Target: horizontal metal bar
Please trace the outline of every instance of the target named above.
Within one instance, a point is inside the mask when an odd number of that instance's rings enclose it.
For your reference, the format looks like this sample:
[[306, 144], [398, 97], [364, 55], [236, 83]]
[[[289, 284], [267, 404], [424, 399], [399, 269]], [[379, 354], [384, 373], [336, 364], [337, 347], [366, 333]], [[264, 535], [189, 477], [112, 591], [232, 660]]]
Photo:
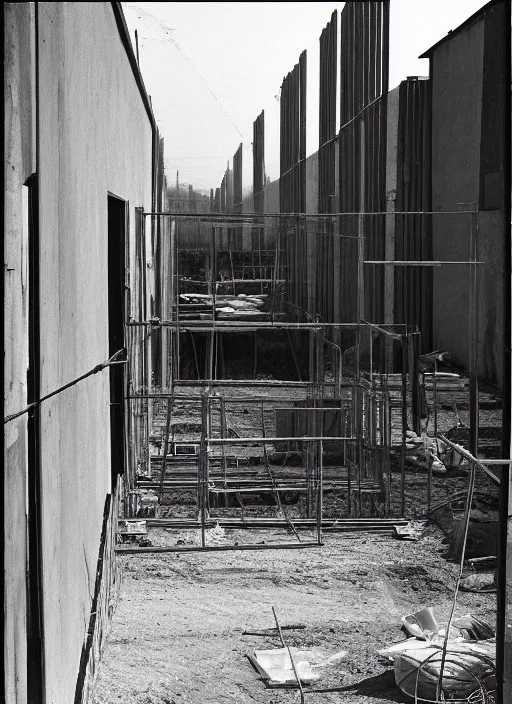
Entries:
[[[289, 492], [298, 492], [305, 491], [308, 487], [306, 480], [300, 485], [295, 484], [289, 485], [276, 481], [274, 485], [255, 485], [247, 487], [238, 487], [230, 488], [222, 486], [209, 486], [209, 490], [213, 493], [244, 493], [273, 492], [278, 491], [282, 493]], [[348, 480], [338, 482], [327, 481], [323, 483], [324, 488], [345, 488], [348, 484]], [[224, 482], [220, 476], [215, 482], [221, 485], [230, 481]], [[210, 478], [209, 483], [214, 483]]]
[[[275, 322], [253, 321], [253, 322], [241, 320], [235, 325], [232, 321], [216, 320], [215, 327], [219, 329], [224, 327], [240, 329], [246, 328], [249, 329], [264, 328], [269, 329], [311, 329], [334, 328], [357, 329], [361, 327], [366, 327], [367, 323], [362, 322], [358, 323], [343, 323], [321, 322], [317, 323], [305, 322]], [[125, 324], [132, 327], [141, 326], [149, 326], [153, 327], [166, 326], [172, 326], [179, 327], [183, 329], [194, 328], [200, 329], [204, 327], [207, 331], [211, 326], [211, 320], [187, 322], [181, 321], [156, 320], [154, 321], [131, 321]], [[399, 327], [407, 328], [406, 324], [389, 324], [388, 327]], [[386, 324], [380, 324], [380, 327], [386, 327]]]
[[211, 444], [232, 444], [257, 443], [268, 443], [288, 441], [293, 441], [297, 442], [302, 441], [355, 441], [360, 438], [354, 437], [322, 436], [305, 436], [295, 437], [257, 437], [253, 438], [249, 437], [241, 438], [208, 438], [207, 442]]
[[[355, 518], [325, 519], [322, 520], [322, 526], [329, 527], [334, 527], [338, 525], [342, 527], [356, 527], [375, 526], [392, 527], [395, 525], [406, 524], [409, 519], [401, 518]], [[227, 518], [219, 517], [209, 519], [208, 523], [223, 526], [237, 525], [253, 526], [260, 525], [272, 527], [286, 527], [288, 523], [286, 519], [266, 518], [245, 518], [229, 517]], [[201, 522], [194, 519], [187, 521], [182, 520], [184, 519], [146, 518], [146, 525], [150, 527], [180, 526], [185, 524], [190, 528], [201, 527]], [[303, 518], [294, 519], [294, 525], [300, 527], [315, 527], [317, 523], [316, 518], [311, 519]], [[133, 519], [133, 521], [137, 521], [141, 519]], [[121, 521], [126, 519], [118, 519]]]
[[[289, 398], [285, 399], [262, 397], [252, 397], [248, 398], [238, 397], [210, 396], [210, 401], [223, 401], [228, 405], [239, 404], [243, 405], [252, 404], [269, 403], [273, 404], [290, 403]], [[197, 395], [179, 395], [168, 392], [163, 392], [159, 394], [152, 394], [130, 395], [125, 397], [125, 400], [156, 399], [161, 399], [172, 398], [178, 401], [201, 402], [201, 396]], [[276, 408], [273, 406], [270, 410], [308, 410], [302, 407]], [[343, 385], [341, 389], [348, 389], [357, 388], [358, 384]], [[340, 401], [351, 404], [352, 398], [341, 398]], [[343, 407], [336, 407], [338, 408], [324, 409], [325, 410], [347, 410]], [[332, 386], [334, 382], [331, 382], [327, 385]], [[323, 410], [319, 408], [310, 410]]]
[[484, 262], [474, 261], [423, 261], [414, 260], [406, 261], [384, 260], [367, 260], [362, 263], [372, 265], [382, 265], [405, 266], [430, 266], [435, 267], [445, 265], [461, 265], [480, 264], [484, 264]]
[[437, 436], [440, 440], [446, 444], [470, 462], [474, 464], [482, 470], [498, 487], [501, 483], [500, 478], [495, 475], [470, 453], [466, 449], [459, 445], [451, 441], [442, 434], [438, 433]]
[[[231, 492], [244, 491], [253, 493], [276, 490], [276, 488], [283, 492], [295, 491], [300, 492], [307, 489], [308, 477], [290, 477], [282, 478], [274, 485], [257, 484], [258, 479], [246, 480], [224, 479], [221, 475], [213, 479], [209, 478], [210, 489], [214, 492]], [[197, 487], [200, 480], [196, 478], [183, 478], [164, 480], [163, 486], [174, 489], [189, 489]], [[326, 479], [323, 488], [342, 491], [348, 488], [348, 479]], [[361, 488], [368, 491], [373, 490], [380, 490], [381, 486], [370, 482], [362, 482], [360, 486], [354, 483], [351, 488], [355, 491]], [[137, 488], [151, 489], [156, 487], [154, 482], [137, 481]], [[231, 484], [236, 484], [235, 488], [230, 488]], [[294, 481], [294, 484], [285, 483]], [[250, 484], [252, 486], [240, 486]]]
[[310, 219], [340, 217], [338, 216], [379, 215], [447, 215], [474, 214], [475, 210], [459, 210], [457, 211], [375, 211], [361, 212], [357, 211], [332, 213], [247, 213], [240, 214], [232, 213], [212, 213], [194, 214], [183, 212], [168, 212], [164, 211], [152, 212], [144, 212], [143, 216], [162, 216], [192, 218], [209, 221], [213, 220], [218, 221], [223, 219], [238, 220], [255, 218], [259, 219], [277, 217], [285, 219], [289, 218]]
[[365, 325], [377, 330], [381, 332], [385, 335], [390, 337], [398, 341], [401, 339], [401, 335], [393, 333], [383, 329], [382, 327], [364, 320], [361, 322]]
[[[266, 278], [258, 279], [237, 279], [233, 279], [215, 280], [213, 283], [220, 285], [225, 285], [231, 283], [285, 283], [287, 279], [270, 279]], [[210, 281], [202, 280], [194, 280], [188, 279], [184, 276], [180, 276], [179, 279], [182, 281], [186, 281], [189, 283], [205, 284], [206, 285], [211, 283]], [[195, 295], [192, 293], [181, 293], [180, 296], [188, 296], [192, 297]], [[273, 266], [269, 264], [268, 267]]]
[[334, 382], [317, 382], [273, 380], [234, 380], [230, 379], [224, 380], [175, 380], [174, 385], [178, 388], [210, 386], [215, 387], [224, 386], [229, 387], [260, 386], [264, 387], [271, 386], [275, 386], [295, 388], [308, 388], [313, 387], [318, 388], [334, 386]]
[[253, 544], [215, 546], [179, 546], [181, 547], [169, 546], [134, 547], [126, 548], [115, 546], [115, 552], [119, 554], [140, 554], [163, 553], [198, 552], [253, 550], [286, 549], [297, 549], [317, 547], [321, 547], [324, 543], [312, 542], [302, 542], [298, 543]]

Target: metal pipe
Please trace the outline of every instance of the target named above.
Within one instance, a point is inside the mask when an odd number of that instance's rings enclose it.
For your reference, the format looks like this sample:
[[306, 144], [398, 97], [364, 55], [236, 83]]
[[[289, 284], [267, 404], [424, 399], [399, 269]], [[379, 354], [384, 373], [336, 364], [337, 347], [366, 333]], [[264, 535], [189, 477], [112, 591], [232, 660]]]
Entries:
[[[372, 518], [352, 518], [322, 519], [322, 529], [335, 528], [359, 529], [381, 527], [385, 529], [390, 529], [397, 525], [407, 524], [407, 518], [386, 518], [374, 517]], [[242, 522], [241, 518], [233, 517], [224, 518], [218, 517], [209, 519], [209, 525], [218, 524], [225, 527], [242, 525], [249, 528], [258, 526], [272, 528], [287, 527], [287, 519], [265, 518], [245, 518]], [[190, 519], [148, 518], [145, 523], [150, 527], [177, 527], [198, 528], [202, 527], [200, 521]], [[310, 530], [316, 526], [316, 518], [299, 518], [295, 520], [295, 527]]]
[[317, 508], [317, 536], [318, 544], [321, 545], [322, 543], [322, 531], [323, 509], [323, 444], [320, 440], [319, 457], [319, 470], [318, 485]]
[[250, 550], [290, 549], [315, 548], [319, 547], [318, 542], [304, 542], [265, 544], [248, 544], [213, 546], [170, 546], [132, 547], [127, 547], [115, 546], [115, 552], [119, 554], [143, 554], [166, 553], [203, 552]]
[[206, 547], [206, 536], [205, 532], [206, 524], [206, 505], [208, 488], [207, 477], [207, 457], [208, 451], [207, 442], [207, 438], [209, 434], [208, 419], [208, 403], [209, 389], [204, 390], [201, 409], [201, 432], [200, 453], [198, 477], [199, 490], [198, 494], [200, 499], [199, 506], [201, 521], [201, 531], [202, 547]]
[[430, 266], [434, 267], [444, 265], [466, 265], [483, 264], [486, 262], [476, 261], [426, 261], [412, 260], [408, 261], [386, 260], [365, 260], [363, 264], [374, 265], [410, 266], [420, 267], [423, 266]]
[[351, 440], [355, 441], [358, 437], [345, 437], [323, 436], [291, 436], [287, 437], [263, 437], [223, 438], [207, 438], [207, 442], [210, 444], [231, 444], [235, 445], [247, 443], [269, 443], [285, 441], [294, 442], [302, 441], [306, 442], [317, 441]]
[[[216, 329], [227, 327], [236, 331], [241, 331], [245, 329], [263, 328], [268, 329], [286, 328], [291, 329], [311, 329], [332, 328], [357, 329], [366, 325], [363, 321], [358, 323], [324, 322], [273, 322], [255, 321], [251, 322], [242, 320], [236, 323], [225, 320], [216, 320]], [[186, 330], [189, 329], [200, 331], [206, 329], [206, 332], [211, 326], [210, 321], [194, 321], [190, 323], [184, 323], [172, 320], [154, 320], [152, 321], [132, 321], [125, 324], [129, 327], [146, 326], [152, 327], [167, 326], [175, 326]], [[391, 327], [407, 330], [406, 324], [391, 324], [381, 323], [380, 328]]]
[[169, 439], [170, 425], [172, 413], [172, 408], [173, 400], [172, 395], [168, 398], [167, 410], [166, 425], [164, 445], [164, 451], [161, 472], [160, 480], [159, 493], [160, 499], [162, 496], [163, 490], [166, 470], [166, 466], [168, 450], [168, 443]]
[[406, 445], [407, 415], [407, 355], [406, 338], [405, 334], [402, 338], [402, 440], [401, 463], [401, 515], [404, 515], [405, 511], [405, 449]]
[[[475, 457], [478, 455], [479, 411], [478, 368], [478, 291], [477, 268], [473, 263], [470, 267], [469, 306], [469, 318], [468, 322], [469, 338], [469, 359], [470, 393], [469, 413], [470, 417], [469, 442], [469, 450]], [[471, 216], [470, 243], [470, 255], [472, 262], [476, 262], [478, 254], [478, 204], [474, 204], [474, 211]]]
[[[495, 475], [486, 467], [484, 465], [485, 460], [483, 461], [476, 458], [469, 452], [466, 449], [446, 438], [443, 434], [439, 433], [437, 437], [467, 460], [481, 469], [496, 485], [500, 486], [500, 479]], [[508, 459], [506, 462], [510, 462]]]
[[[257, 213], [243, 213], [243, 215], [231, 214], [200, 216], [193, 214], [181, 212], [143, 212], [142, 215], [147, 216], [167, 216], [175, 218], [193, 218], [198, 219], [203, 222], [221, 221], [230, 219], [234, 222], [247, 219], [261, 218], [261, 215]], [[362, 212], [359, 210], [334, 213], [265, 213], [263, 217], [268, 218], [276, 217], [279, 218], [285, 218], [300, 217], [308, 219], [312, 219], [356, 215], [386, 215], [385, 211]], [[474, 210], [459, 210], [457, 211], [397, 211], [393, 214], [400, 215], [439, 215], [472, 213]]]
[[279, 635], [283, 648], [286, 648], [288, 652], [292, 666], [299, 690], [300, 690], [301, 704], [304, 704], [304, 692], [300, 678], [289, 646], [287, 646], [284, 640], [282, 632], [277, 616], [274, 606], [272, 606], [272, 609]]

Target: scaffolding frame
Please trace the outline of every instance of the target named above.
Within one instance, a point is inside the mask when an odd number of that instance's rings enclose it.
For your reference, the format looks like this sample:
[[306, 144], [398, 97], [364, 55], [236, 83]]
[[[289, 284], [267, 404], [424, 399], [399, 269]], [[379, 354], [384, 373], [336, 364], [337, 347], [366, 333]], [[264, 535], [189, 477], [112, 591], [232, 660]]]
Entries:
[[[306, 516], [295, 520], [299, 528], [316, 528], [316, 545], [322, 544], [322, 530], [333, 528], [333, 521], [324, 517], [324, 491], [339, 488], [347, 492], [347, 516], [341, 527], [361, 526], [390, 529], [392, 478], [389, 455], [393, 447], [392, 414], [400, 414], [398, 453], [400, 460], [400, 510], [393, 524], [405, 518], [405, 450], [407, 426], [418, 426], [417, 388], [419, 378], [417, 360], [419, 331], [406, 325], [365, 321], [365, 271], [377, 267], [434, 267], [453, 264], [470, 266], [470, 340], [478, 339], [477, 290], [477, 249], [478, 214], [474, 209], [456, 214], [471, 213], [470, 262], [365, 260], [365, 217], [430, 216], [443, 213], [419, 213], [249, 214], [142, 213], [136, 222], [143, 242], [145, 219], [164, 218], [171, 239], [170, 292], [165, 311], [169, 317], [129, 320], [130, 359], [138, 366], [137, 384], [131, 383], [126, 400], [130, 419], [133, 415], [131, 464], [137, 457], [137, 470], [131, 470], [132, 492], [152, 486], [154, 467], [160, 462], [160, 471], [156, 471], [160, 499], [166, 489], [197, 490], [197, 518], [186, 523], [202, 529], [202, 549], [206, 549], [206, 528], [212, 521], [210, 501], [212, 492], [240, 495], [245, 487], [273, 495], [283, 518], [269, 521], [268, 526], [286, 525], [305, 547], [281, 500], [283, 492], [298, 491], [305, 493]], [[357, 241], [357, 322], [325, 322], [318, 314], [291, 301], [288, 288], [294, 263], [289, 257], [294, 238], [309, 236], [308, 226], [313, 221], [316, 235], [329, 231], [330, 236]], [[272, 331], [284, 331], [299, 380], [225, 379], [223, 365], [218, 379], [219, 339], [230, 333], [255, 333]], [[246, 395], [235, 399], [224, 395], [232, 386], [244, 390], [257, 388], [302, 391], [304, 408], [280, 408], [306, 414], [307, 420], [303, 434], [267, 436], [264, 415], [272, 404], [266, 396], [256, 399], [261, 406], [261, 435], [226, 438], [228, 423], [226, 405], [257, 402]], [[169, 447], [176, 442], [172, 428], [173, 408], [184, 399], [197, 403], [201, 416], [197, 471], [168, 480]], [[240, 288], [256, 285], [268, 294], [268, 311], [261, 319], [221, 319], [215, 308], [223, 290], [231, 286], [231, 296], [240, 296]], [[303, 472], [293, 475], [294, 483], [287, 485], [268, 459], [271, 443], [289, 443], [302, 446]], [[171, 357], [168, 388], [153, 389], [147, 360], [152, 358], [148, 346], [151, 337], [167, 335]], [[228, 448], [240, 449], [260, 445], [264, 469], [256, 482], [241, 477], [228, 470]], [[179, 303], [184, 280], [205, 289], [210, 313], [199, 315]], [[162, 459], [150, 454], [154, 403], [166, 404]], [[477, 360], [473, 353], [470, 366], [471, 450], [478, 441], [478, 393]], [[330, 476], [323, 462], [325, 443], [339, 442], [347, 478]], [[197, 379], [181, 379], [179, 361], [185, 334], [191, 335]], [[355, 336], [355, 366], [353, 377], [344, 376], [341, 336], [347, 332]], [[376, 518], [362, 516], [361, 497], [372, 492], [385, 494], [383, 515]], [[323, 433], [325, 412], [339, 412], [349, 396], [344, 428], [334, 437]], [[180, 268], [185, 254], [205, 257], [204, 279], [186, 277]], [[399, 394], [394, 394], [389, 379], [389, 349], [394, 345], [400, 349], [401, 365]], [[298, 354], [292, 338], [307, 333], [308, 381], [302, 380]], [[194, 334], [207, 334], [205, 374], [201, 377]], [[191, 222], [197, 226], [194, 248], [183, 244], [182, 228]], [[374, 374], [373, 343], [374, 335], [382, 338], [380, 374]], [[344, 235], [340, 224], [345, 217], [357, 222], [357, 235]], [[235, 227], [241, 235], [251, 234], [249, 248], [240, 248], [240, 235], [235, 243], [228, 230]], [[362, 370], [362, 347], [367, 334], [370, 359], [369, 372]], [[229, 263], [228, 277], [219, 275], [218, 260], [222, 253]], [[366, 483], [365, 471], [374, 468], [379, 463], [378, 482]], [[333, 381], [326, 382], [324, 364], [329, 348]], [[240, 520], [226, 519], [229, 525], [251, 526], [242, 513]], [[258, 242], [266, 248], [254, 253], [254, 227], [258, 227]], [[246, 277], [243, 259], [250, 255], [252, 277]], [[183, 519], [152, 519], [170, 525], [183, 525]], [[430, 509], [432, 476], [430, 470], [427, 479], [428, 505]], [[219, 416], [220, 431], [212, 429], [213, 415]], [[434, 373], [434, 414], [436, 407], [436, 369]], [[268, 246], [269, 233], [274, 235], [273, 247]], [[201, 227], [210, 235], [201, 240]], [[341, 402], [339, 408], [324, 404]], [[257, 368], [256, 353], [252, 377]], [[412, 419], [408, 417], [408, 407], [412, 408]], [[194, 386], [202, 392], [194, 396]]]

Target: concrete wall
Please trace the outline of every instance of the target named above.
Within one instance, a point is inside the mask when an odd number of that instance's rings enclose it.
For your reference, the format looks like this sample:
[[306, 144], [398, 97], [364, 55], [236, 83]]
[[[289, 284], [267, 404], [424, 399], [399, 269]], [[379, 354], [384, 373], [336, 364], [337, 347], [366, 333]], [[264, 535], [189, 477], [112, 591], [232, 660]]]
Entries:
[[[120, 36], [111, 3], [40, 3], [38, 27], [39, 73], [39, 184], [41, 311], [41, 395], [47, 394], [109, 358], [107, 197], [109, 192], [130, 203], [130, 263], [135, 266], [134, 207], [151, 208], [152, 127]], [[95, 579], [105, 497], [111, 490], [110, 445], [109, 372], [104, 370], [41, 404], [41, 485], [45, 696], [47, 704], [66, 704], [74, 699], [81, 652], [88, 625]], [[7, 186], [8, 247], [16, 273], [6, 299], [10, 325], [6, 330], [6, 358], [14, 361], [6, 369], [9, 393], [8, 413], [26, 405], [26, 362], [21, 352], [27, 347], [20, 272], [26, 246], [19, 217], [20, 183], [33, 169], [31, 155], [21, 145], [30, 144], [32, 125], [18, 92], [31, 88], [28, 34], [29, 4], [8, 5], [9, 52], [6, 135], [14, 168]], [[23, 702], [26, 674], [23, 657], [24, 585], [20, 589], [26, 540], [21, 481], [25, 473], [26, 449], [22, 420], [8, 428], [6, 495], [12, 497], [12, 526], [7, 549], [19, 565], [7, 564], [9, 589], [6, 594], [10, 659], [5, 664], [10, 687], [7, 702]]]
[[[5, 192], [4, 215], [4, 415], [13, 414], [24, 408], [27, 402], [26, 378], [28, 362], [28, 336], [27, 223], [28, 205], [24, 197], [24, 183], [35, 170], [35, 64], [34, 41], [34, 5], [27, 3], [9, 3], [5, 5], [4, 24], [5, 40], [4, 49], [4, 184]], [[7, 702], [25, 702], [27, 697], [26, 684], [27, 659], [26, 648], [26, 574], [27, 552], [26, 540], [27, 442], [27, 416], [22, 416], [4, 426], [4, 656], [5, 698]]]
[[[481, 134], [486, 128], [481, 119], [482, 113], [485, 20], [482, 16], [477, 22], [434, 49], [431, 61], [432, 96], [432, 211], [454, 211], [472, 208], [459, 203], [480, 203]], [[479, 316], [480, 326], [479, 363], [480, 373], [492, 382], [502, 383], [503, 257], [503, 235], [502, 212], [496, 211], [479, 212], [479, 260], [486, 262], [480, 269]], [[468, 266], [434, 268], [433, 279], [434, 292], [433, 320], [434, 348], [447, 349], [456, 362], [467, 368], [469, 361], [469, 285]], [[471, 215], [433, 216], [433, 259], [467, 261], [469, 257]]]

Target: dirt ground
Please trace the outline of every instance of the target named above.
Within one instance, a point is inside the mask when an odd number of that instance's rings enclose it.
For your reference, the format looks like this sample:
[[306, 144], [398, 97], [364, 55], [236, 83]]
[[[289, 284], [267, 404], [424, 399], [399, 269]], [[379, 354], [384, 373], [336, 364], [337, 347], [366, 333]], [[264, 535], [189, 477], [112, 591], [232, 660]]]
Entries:
[[[314, 687], [345, 687], [341, 692], [306, 694], [306, 702], [361, 704], [384, 704], [405, 701], [394, 683], [393, 668], [379, 657], [378, 650], [405, 637], [400, 630], [400, 617], [431, 605], [440, 624], [448, 617], [458, 566], [441, 558], [445, 548], [439, 528], [429, 524], [419, 542], [400, 541], [390, 535], [361, 533], [325, 534], [323, 546], [298, 550], [275, 550], [119, 556], [124, 566], [123, 586], [99, 669], [91, 704], [182, 704], [225, 703], [294, 704], [301, 700], [298, 690], [268, 689], [247, 658], [256, 649], [280, 648], [278, 637], [242, 635], [244, 630], [258, 630], [274, 627], [272, 605], [276, 609], [281, 625], [303, 623], [306, 629], [284, 631], [287, 645], [319, 649], [328, 656], [343, 649], [348, 653], [340, 662], [323, 670], [322, 678]], [[210, 544], [287, 541], [295, 540], [285, 532], [226, 530], [212, 529], [207, 540]], [[459, 593], [456, 616], [472, 613], [495, 625], [495, 593]], [[199, 543], [199, 531], [181, 531], [150, 528], [152, 544]], [[302, 540], [314, 537], [301, 532]]]

